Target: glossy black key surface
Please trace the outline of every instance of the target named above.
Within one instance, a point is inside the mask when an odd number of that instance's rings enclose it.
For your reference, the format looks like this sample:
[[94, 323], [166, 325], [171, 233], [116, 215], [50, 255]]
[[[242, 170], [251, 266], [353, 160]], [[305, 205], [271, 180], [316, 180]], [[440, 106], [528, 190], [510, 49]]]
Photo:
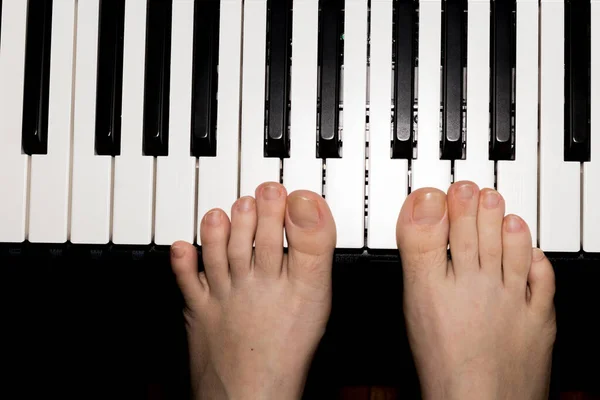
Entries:
[[48, 127], [49, 88], [52, 18], [52, 0], [29, 0], [26, 35], [26, 43], [23, 109], [22, 144], [24, 153], [31, 155], [36, 154], [47, 154]]
[[339, 158], [341, 141], [338, 132], [339, 126], [340, 84], [341, 67], [343, 58], [343, 14], [344, 0], [320, 0], [319, 45], [320, 84], [319, 99], [319, 120], [318, 157], [323, 158]]
[[414, 103], [415, 65], [417, 49], [415, 40], [417, 33], [417, 23], [416, 4], [414, 0], [394, 0], [394, 45], [393, 49], [394, 63], [394, 102], [393, 129], [391, 158], [412, 159], [413, 155]]
[[585, 162], [590, 160], [590, 99], [591, 37], [590, 24], [591, 16], [590, 1], [584, 1], [566, 0], [565, 5], [565, 109], [564, 161]]
[[289, 158], [289, 140], [288, 129], [290, 82], [292, 18], [291, 16], [292, 0], [268, 0], [267, 4], [268, 8], [268, 58], [267, 62], [268, 74], [268, 94], [266, 107], [267, 113], [266, 122], [267, 120], [264, 153], [265, 157]]
[[121, 0], [100, 0], [100, 10], [98, 50], [97, 90], [95, 132], [95, 146], [97, 155], [116, 156], [120, 154], [122, 97], [124, 25], [125, 9], [125, 2]]
[[515, 132], [513, 128], [513, 70], [515, 63], [515, 50], [516, 46], [514, 22], [515, 1], [492, 1], [491, 6], [491, 88], [491, 127], [490, 160], [514, 160]]
[[463, 106], [463, 69], [466, 63], [465, 55], [466, 51], [466, 20], [465, 16], [466, 0], [445, 0], [443, 8], [443, 29], [442, 33], [443, 49], [443, 96], [442, 129], [441, 158], [450, 160], [457, 159], [462, 159], [463, 153]]
[[149, 0], [147, 10], [146, 57], [144, 108], [143, 153], [148, 156], [168, 156], [170, 73], [172, 10], [172, 0]]
[[196, 0], [194, 14], [194, 44], [192, 89], [191, 142], [191, 154], [196, 157], [216, 157], [216, 151], [217, 103], [218, 71], [220, 11], [220, 0]]

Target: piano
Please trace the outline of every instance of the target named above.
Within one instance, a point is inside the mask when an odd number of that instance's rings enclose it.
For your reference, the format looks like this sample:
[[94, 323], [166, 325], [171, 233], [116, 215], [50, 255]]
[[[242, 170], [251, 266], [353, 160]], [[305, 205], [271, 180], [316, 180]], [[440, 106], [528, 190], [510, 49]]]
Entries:
[[[445, 191], [452, 182], [466, 179], [499, 190], [506, 199], [507, 213], [520, 214], [530, 226], [534, 242], [551, 257], [557, 276], [558, 335], [552, 381], [552, 391], [599, 391], [600, 336], [594, 316], [599, 307], [600, 259], [600, 0], [0, 0], [0, 288], [3, 320], [0, 356], [7, 384], [14, 384], [22, 394], [38, 390], [88, 398], [102, 393], [137, 399], [150, 386], [161, 386], [166, 398], [184, 397], [187, 385], [187, 350], [181, 310], [182, 303], [169, 268], [168, 245], [180, 239], [200, 245], [198, 220], [209, 208], [220, 207], [228, 212], [232, 203], [264, 181], [280, 181], [290, 191], [303, 188], [322, 194], [330, 205], [338, 227], [332, 318], [308, 378], [307, 398], [318, 398], [327, 390], [346, 385], [400, 386], [405, 393], [418, 394], [418, 385], [403, 326], [401, 270], [394, 237], [396, 217], [408, 193], [429, 185]], [[23, 378], [38, 383], [21, 386]]]

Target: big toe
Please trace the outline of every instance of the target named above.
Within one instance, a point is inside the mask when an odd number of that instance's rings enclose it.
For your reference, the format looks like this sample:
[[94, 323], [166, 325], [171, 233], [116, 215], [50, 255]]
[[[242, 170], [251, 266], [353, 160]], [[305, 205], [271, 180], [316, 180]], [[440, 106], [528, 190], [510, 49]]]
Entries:
[[285, 227], [288, 243], [288, 260], [287, 265], [289, 274], [303, 282], [311, 283], [311, 287], [321, 283], [328, 284], [331, 278], [331, 267], [333, 254], [336, 242], [336, 227], [330, 209], [322, 197], [315, 193], [307, 191], [297, 191], [288, 195], [285, 220]]
[[449, 226], [447, 214], [447, 201], [445, 193], [437, 189], [431, 188], [424, 188], [411, 193], [403, 204], [397, 223], [397, 242], [402, 262], [405, 277], [413, 277], [431, 270], [435, 270], [440, 274], [445, 276], [447, 267], [447, 250], [449, 235]]

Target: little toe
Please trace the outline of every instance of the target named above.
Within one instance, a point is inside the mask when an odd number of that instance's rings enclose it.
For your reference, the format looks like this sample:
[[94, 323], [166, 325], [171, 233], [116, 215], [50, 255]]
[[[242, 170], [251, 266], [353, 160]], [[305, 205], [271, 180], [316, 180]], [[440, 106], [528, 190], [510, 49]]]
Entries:
[[503, 222], [502, 239], [502, 261], [503, 279], [505, 287], [517, 290], [518, 294], [521, 290], [525, 296], [527, 287], [527, 280], [532, 260], [532, 240], [529, 228], [527, 224], [522, 218], [512, 214], [505, 217]]
[[287, 194], [285, 188], [279, 183], [271, 182], [260, 185], [256, 191], [256, 204], [258, 220], [255, 238], [254, 267], [257, 273], [263, 273], [272, 276], [279, 276], [282, 267], [283, 257], [283, 246], [284, 224]]
[[229, 240], [230, 228], [230, 222], [225, 212], [219, 209], [213, 209], [205, 214], [201, 222], [201, 230], [202, 256], [206, 278], [208, 282], [210, 290], [216, 293], [220, 293], [229, 286], [229, 266], [227, 249]]
[[231, 211], [231, 230], [228, 248], [229, 264], [233, 283], [249, 274], [252, 261], [253, 248], [257, 224], [256, 203], [254, 198], [250, 196], [246, 196], [237, 200], [233, 205]]
[[[293, 279], [305, 283], [311, 287], [322, 286], [330, 287], [332, 259], [336, 241], [336, 227], [330, 209], [322, 197], [315, 193], [307, 191], [296, 191], [288, 196], [285, 221], [285, 226], [288, 243], [288, 251], [287, 272]], [[327, 296], [330, 291], [328, 290], [322, 293]]]
[[423, 188], [411, 193], [405, 201], [400, 212], [396, 228], [397, 243], [401, 258], [405, 278], [413, 279], [422, 274], [428, 275], [433, 271], [439, 276], [446, 276], [447, 270], [447, 253], [449, 224], [447, 214], [446, 194], [438, 189], [430, 188]]
[[178, 241], [171, 246], [170, 257], [172, 269], [179, 287], [184, 297], [186, 304], [190, 308], [197, 304], [202, 298], [204, 293], [207, 293], [207, 289], [199, 278], [198, 269], [198, 260], [196, 248], [188, 242]]
[[555, 276], [553, 268], [549, 260], [544, 254], [542, 250], [535, 248], [532, 252], [532, 262], [528, 277], [528, 282], [531, 294], [530, 297], [530, 304], [533, 308], [540, 313], [551, 313], [554, 309], [555, 283]]
[[477, 225], [479, 245], [479, 258], [481, 269], [487, 271], [502, 279], [502, 227], [505, 210], [505, 203], [503, 198], [497, 191], [490, 189], [481, 190], [479, 208], [477, 216]]
[[479, 262], [479, 242], [477, 226], [477, 219], [479, 200], [479, 188], [475, 183], [467, 181], [461, 181], [452, 185], [448, 191], [448, 211], [450, 223], [449, 235], [450, 251], [452, 259], [452, 266], [454, 271], [457, 276], [464, 272], [473, 271], [478, 271], [480, 267]]

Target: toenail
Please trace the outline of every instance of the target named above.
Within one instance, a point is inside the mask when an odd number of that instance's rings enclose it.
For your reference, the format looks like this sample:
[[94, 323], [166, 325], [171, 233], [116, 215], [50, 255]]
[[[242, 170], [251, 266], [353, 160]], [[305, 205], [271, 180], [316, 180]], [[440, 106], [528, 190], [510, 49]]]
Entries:
[[311, 228], [317, 225], [319, 221], [319, 212], [317, 202], [308, 198], [301, 196], [291, 196], [288, 200], [288, 206], [289, 216], [293, 224], [303, 229]]
[[219, 211], [215, 210], [216, 211], [211, 211], [206, 214], [204, 218], [206, 223], [211, 226], [215, 226], [219, 224], [221, 220], [221, 214]]
[[446, 210], [446, 206], [444, 196], [443, 194], [436, 192], [429, 192], [420, 195], [415, 201], [413, 211], [413, 220], [419, 224], [432, 224], [437, 223], [444, 217]]
[[174, 246], [171, 247], [171, 254], [172, 254], [174, 258], [182, 258], [185, 254], [185, 248], [182, 248], [184, 247], [174, 245]]
[[507, 217], [507, 228], [506, 228], [508, 232], [518, 232], [522, 230], [523, 225], [520, 218], [516, 216], [511, 216]]
[[473, 188], [471, 184], [462, 184], [458, 189], [458, 196], [462, 199], [467, 200], [472, 198], [474, 194], [474, 192]]
[[544, 259], [545, 258], [545, 254], [544, 253], [541, 249], [537, 248], [534, 248], [532, 254], [534, 262], [535, 261], [540, 261]]
[[269, 184], [265, 186], [264, 186], [262, 190], [262, 197], [267, 200], [275, 200], [281, 197], [282, 192], [280, 186], [275, 184]]
[[237, 206], [238, 210], [241, 211], [246, 212], [252, 210], [253, 206], [253, 199], [250, 197], [246, 197], [239, 199]]
[[500, 197], [497, 192], [493, 191], [487, 191], [484, 197], [484, 205], [486, 208], [491, 209], [497, 207], [500, 201]]

